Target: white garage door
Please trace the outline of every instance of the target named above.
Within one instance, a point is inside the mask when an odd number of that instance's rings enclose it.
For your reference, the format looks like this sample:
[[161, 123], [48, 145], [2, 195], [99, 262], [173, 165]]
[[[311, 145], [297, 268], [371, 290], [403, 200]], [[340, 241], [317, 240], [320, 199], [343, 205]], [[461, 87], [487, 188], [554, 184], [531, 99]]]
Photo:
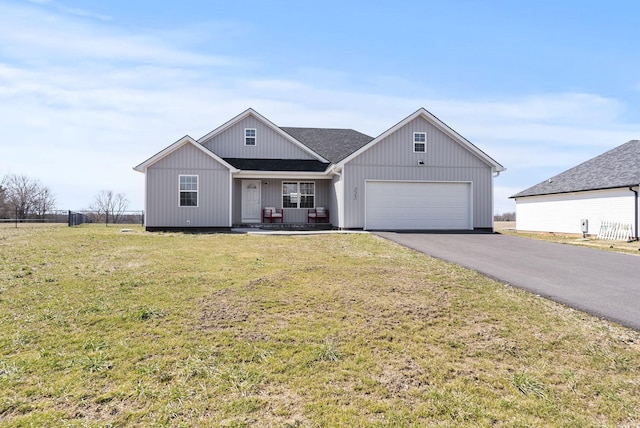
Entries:
[[365, 229], [374, 230], [446, 230], [466, 230], [473, 229], [471, 203], [471, 183], [465, 182], [422, 182], [380, 181], [367, 181], [365, 193]]

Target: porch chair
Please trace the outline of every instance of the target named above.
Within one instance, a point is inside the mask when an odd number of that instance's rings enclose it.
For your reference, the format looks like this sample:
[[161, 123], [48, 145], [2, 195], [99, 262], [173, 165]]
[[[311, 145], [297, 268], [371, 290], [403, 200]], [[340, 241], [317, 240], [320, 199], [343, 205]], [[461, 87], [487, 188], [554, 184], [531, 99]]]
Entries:
[[308, 220], [310, 223], [312, 219], [316, 224], [320, 219], [323, 222], [328, 222], [329, 214], [329, 210], [324, 207], [317, 207], [314, 209], [309, 209], [308, 212]]
[[278, 218], [282, 224], [283, 222], [283, 211], [279, 210], [274, 207], [266, 207], [263, 209], [262, 216], [262, 221], [263, 223], [267, 222], [264, 220], [268, 219], [269, 223], [273, 223], [274, 220], [278, 221]]

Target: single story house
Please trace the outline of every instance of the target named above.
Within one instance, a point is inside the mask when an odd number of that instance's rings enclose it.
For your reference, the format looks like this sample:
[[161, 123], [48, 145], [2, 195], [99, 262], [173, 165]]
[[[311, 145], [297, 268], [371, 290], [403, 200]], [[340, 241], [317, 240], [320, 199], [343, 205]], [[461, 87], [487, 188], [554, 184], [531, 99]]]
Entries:
[[493, 230], [493, 177], [504, 171], [504, 167], [422, 107], [375, 138], [350, 129], [279, 127], [250, 108], [198, 139], [185, 136], [133, 168], [145, 175], [145, 225], [147, 230], [226, 228], [277, 220], [287, 224], [302, 224], [314, 221], [326, 221], [334, 228], [378, 230]]
[[613, 224], [625, 225], [631, 238], [638, 239], [638, 195], [640, 180], [640, 140], [632, 140], [510, 197], [516, 201], [516, 226], [518, 230], [551, 232], [599, 234], [602, 226], [609, 227]]

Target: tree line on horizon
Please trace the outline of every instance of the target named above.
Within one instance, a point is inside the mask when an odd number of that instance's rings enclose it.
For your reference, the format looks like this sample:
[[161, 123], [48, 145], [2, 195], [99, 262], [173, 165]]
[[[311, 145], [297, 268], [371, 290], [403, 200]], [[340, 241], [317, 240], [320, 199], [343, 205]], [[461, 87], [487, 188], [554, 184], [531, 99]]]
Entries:
[[[56, 206], [55, 196], [52, 190], [38, 179], [22, 174], [9, 173], [0, 178], [0, 219], [24, 220], [33, 219], [44, 219], [46, 214], [55, 210]], [[128, 207], [129, 201], [123, 193], [116, 193], [111, 190], [103, 190], [96, 194], [93, 201], [87, 210], [93, 212], [97, 222], [117, 223]]]

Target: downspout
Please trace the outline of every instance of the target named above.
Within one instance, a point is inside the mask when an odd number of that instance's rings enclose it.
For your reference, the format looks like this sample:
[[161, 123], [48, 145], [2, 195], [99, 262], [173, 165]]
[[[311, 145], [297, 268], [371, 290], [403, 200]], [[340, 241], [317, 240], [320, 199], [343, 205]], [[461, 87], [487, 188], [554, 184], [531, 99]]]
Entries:
[[[634, 200], [635, 204], [634, 203], [635, 213], [635, 221], [634, 232], [635, 236], [634, 237], [634, 241], [638, 241], [638, 225], [639, 221], [638, 217], [638, 210], [639, 198], [638, 191], [633, 189], [630, 185], [629, 190], [633, 192], [634, 192], [635, 196]], [[638, 186], [640, 190], [640, 183]]]

